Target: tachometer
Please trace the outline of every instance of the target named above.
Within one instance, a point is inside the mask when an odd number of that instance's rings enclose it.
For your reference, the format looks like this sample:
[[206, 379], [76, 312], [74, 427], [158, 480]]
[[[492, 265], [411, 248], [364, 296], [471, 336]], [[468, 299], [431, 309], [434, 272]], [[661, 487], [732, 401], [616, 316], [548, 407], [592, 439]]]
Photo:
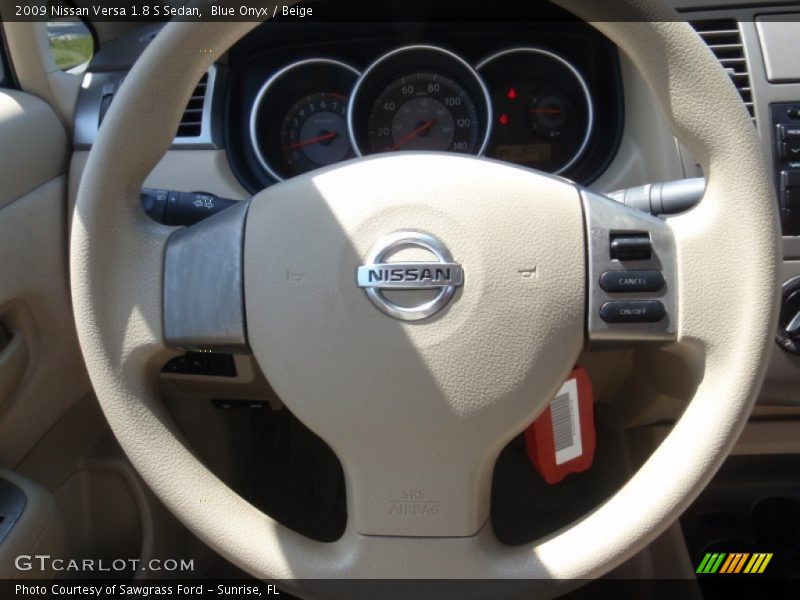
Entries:
[[342, 62], [322, 58], [305, 60], [290, 64], [277, 72], [264, 83], [255, 100], [250, 117], [250, 136], [255, 159], [271, 178], [277, 181], [346, 159], [354, 156], [346, 124], [349, 93], [360, 73]]
[[346, 125], [347, 98], [338, 92], [318, 92], [304, 97], [291, 107], [284, 118], [280, 137], [283, 154], [287, 165], [295, 172], [299, 173], [338, 162], [352, 155]]
[[429, 46], [413, 46], [393, 51], [380, 58], [368, 68], [354, 89], [348, 117], [348, 124], [356, 153], [363, 154], [410, 150], [414, 151], [444, 151], [474, 154], [481, 154], [485, 148], [491, 124], [491, 111], [488, 92], [480, 79], [471, 67], [459, 57], [443, 49]]

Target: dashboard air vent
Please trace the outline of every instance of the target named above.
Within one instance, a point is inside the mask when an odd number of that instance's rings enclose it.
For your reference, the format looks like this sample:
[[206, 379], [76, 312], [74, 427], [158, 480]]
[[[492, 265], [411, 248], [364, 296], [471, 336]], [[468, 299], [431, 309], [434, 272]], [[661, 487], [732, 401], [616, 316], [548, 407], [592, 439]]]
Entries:
[[177, 137], [197, 137], [201, 135], [202, 131], [202, 120], [208, 85], [208, 72], [202, 78], [193, 92], [187, 107], [181, 120], [178, 130]]
[[709, 47], [729, 74], [740, 94], [750, 114], [754, 119], [755, 113], [751, 85], [743, 43], [737, 20], [732, 19], [724, 20], [691, 21], [692, 26]]

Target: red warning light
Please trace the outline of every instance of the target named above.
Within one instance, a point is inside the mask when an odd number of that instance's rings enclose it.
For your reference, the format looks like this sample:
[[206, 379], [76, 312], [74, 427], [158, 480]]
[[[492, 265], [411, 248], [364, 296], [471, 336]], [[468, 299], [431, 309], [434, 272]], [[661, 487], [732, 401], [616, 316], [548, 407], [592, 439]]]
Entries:
[[509, 116], [506, 114], [501, 114], [499, 117], [499, 123], [502, 125], [507, 125], [509, 122]]
[[507, 98], [510, 100], [514, 100], [517, 98], [517, 94], [516, 90], [512, 86], [507, 93]]

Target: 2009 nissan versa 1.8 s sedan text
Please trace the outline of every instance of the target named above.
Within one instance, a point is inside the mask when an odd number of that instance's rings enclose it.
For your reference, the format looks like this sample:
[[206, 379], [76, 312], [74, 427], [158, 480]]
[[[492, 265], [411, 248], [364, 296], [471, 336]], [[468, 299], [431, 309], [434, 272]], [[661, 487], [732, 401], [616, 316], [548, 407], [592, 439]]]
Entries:
[[297, 4], [174, 2], [161, 5], [75, 2], [18, 3], [2, 1], [0, 97], [0, 596], [293, 595], [300, 597], [501, 597], [684, 594], [713, 599], [725, 584], [764, 594], [800, 574], [800, 64], [800, 5], [756, 0], [559, 0], [485, 5], [457, 2], [387, 4], [322, 0]]

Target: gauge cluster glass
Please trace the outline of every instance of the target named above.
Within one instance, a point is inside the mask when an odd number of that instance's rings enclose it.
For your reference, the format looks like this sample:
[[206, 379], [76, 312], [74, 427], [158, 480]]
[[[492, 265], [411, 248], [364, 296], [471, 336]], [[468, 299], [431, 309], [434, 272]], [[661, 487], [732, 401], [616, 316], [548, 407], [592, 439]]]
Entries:
[[267, 175], [277, 181], [357, 156], [400, 151], [434, 151], [481, 155], [553, 173], [569, 173], [586, 151], [593, 132], [593, 102], [587, 85], [577, 68], [559, 55], [539, 48], [516, 48], [497, 53], [478, 63], [477, 70], [456, 54], [437, 46], [415, 45], [396, 49], [380, 56], [360, 74], [355, 68], [339, 61], [320, 58], [294, 62], [275, 73], [261, 86], [250, 114], [250, 140], [256, 159]]

